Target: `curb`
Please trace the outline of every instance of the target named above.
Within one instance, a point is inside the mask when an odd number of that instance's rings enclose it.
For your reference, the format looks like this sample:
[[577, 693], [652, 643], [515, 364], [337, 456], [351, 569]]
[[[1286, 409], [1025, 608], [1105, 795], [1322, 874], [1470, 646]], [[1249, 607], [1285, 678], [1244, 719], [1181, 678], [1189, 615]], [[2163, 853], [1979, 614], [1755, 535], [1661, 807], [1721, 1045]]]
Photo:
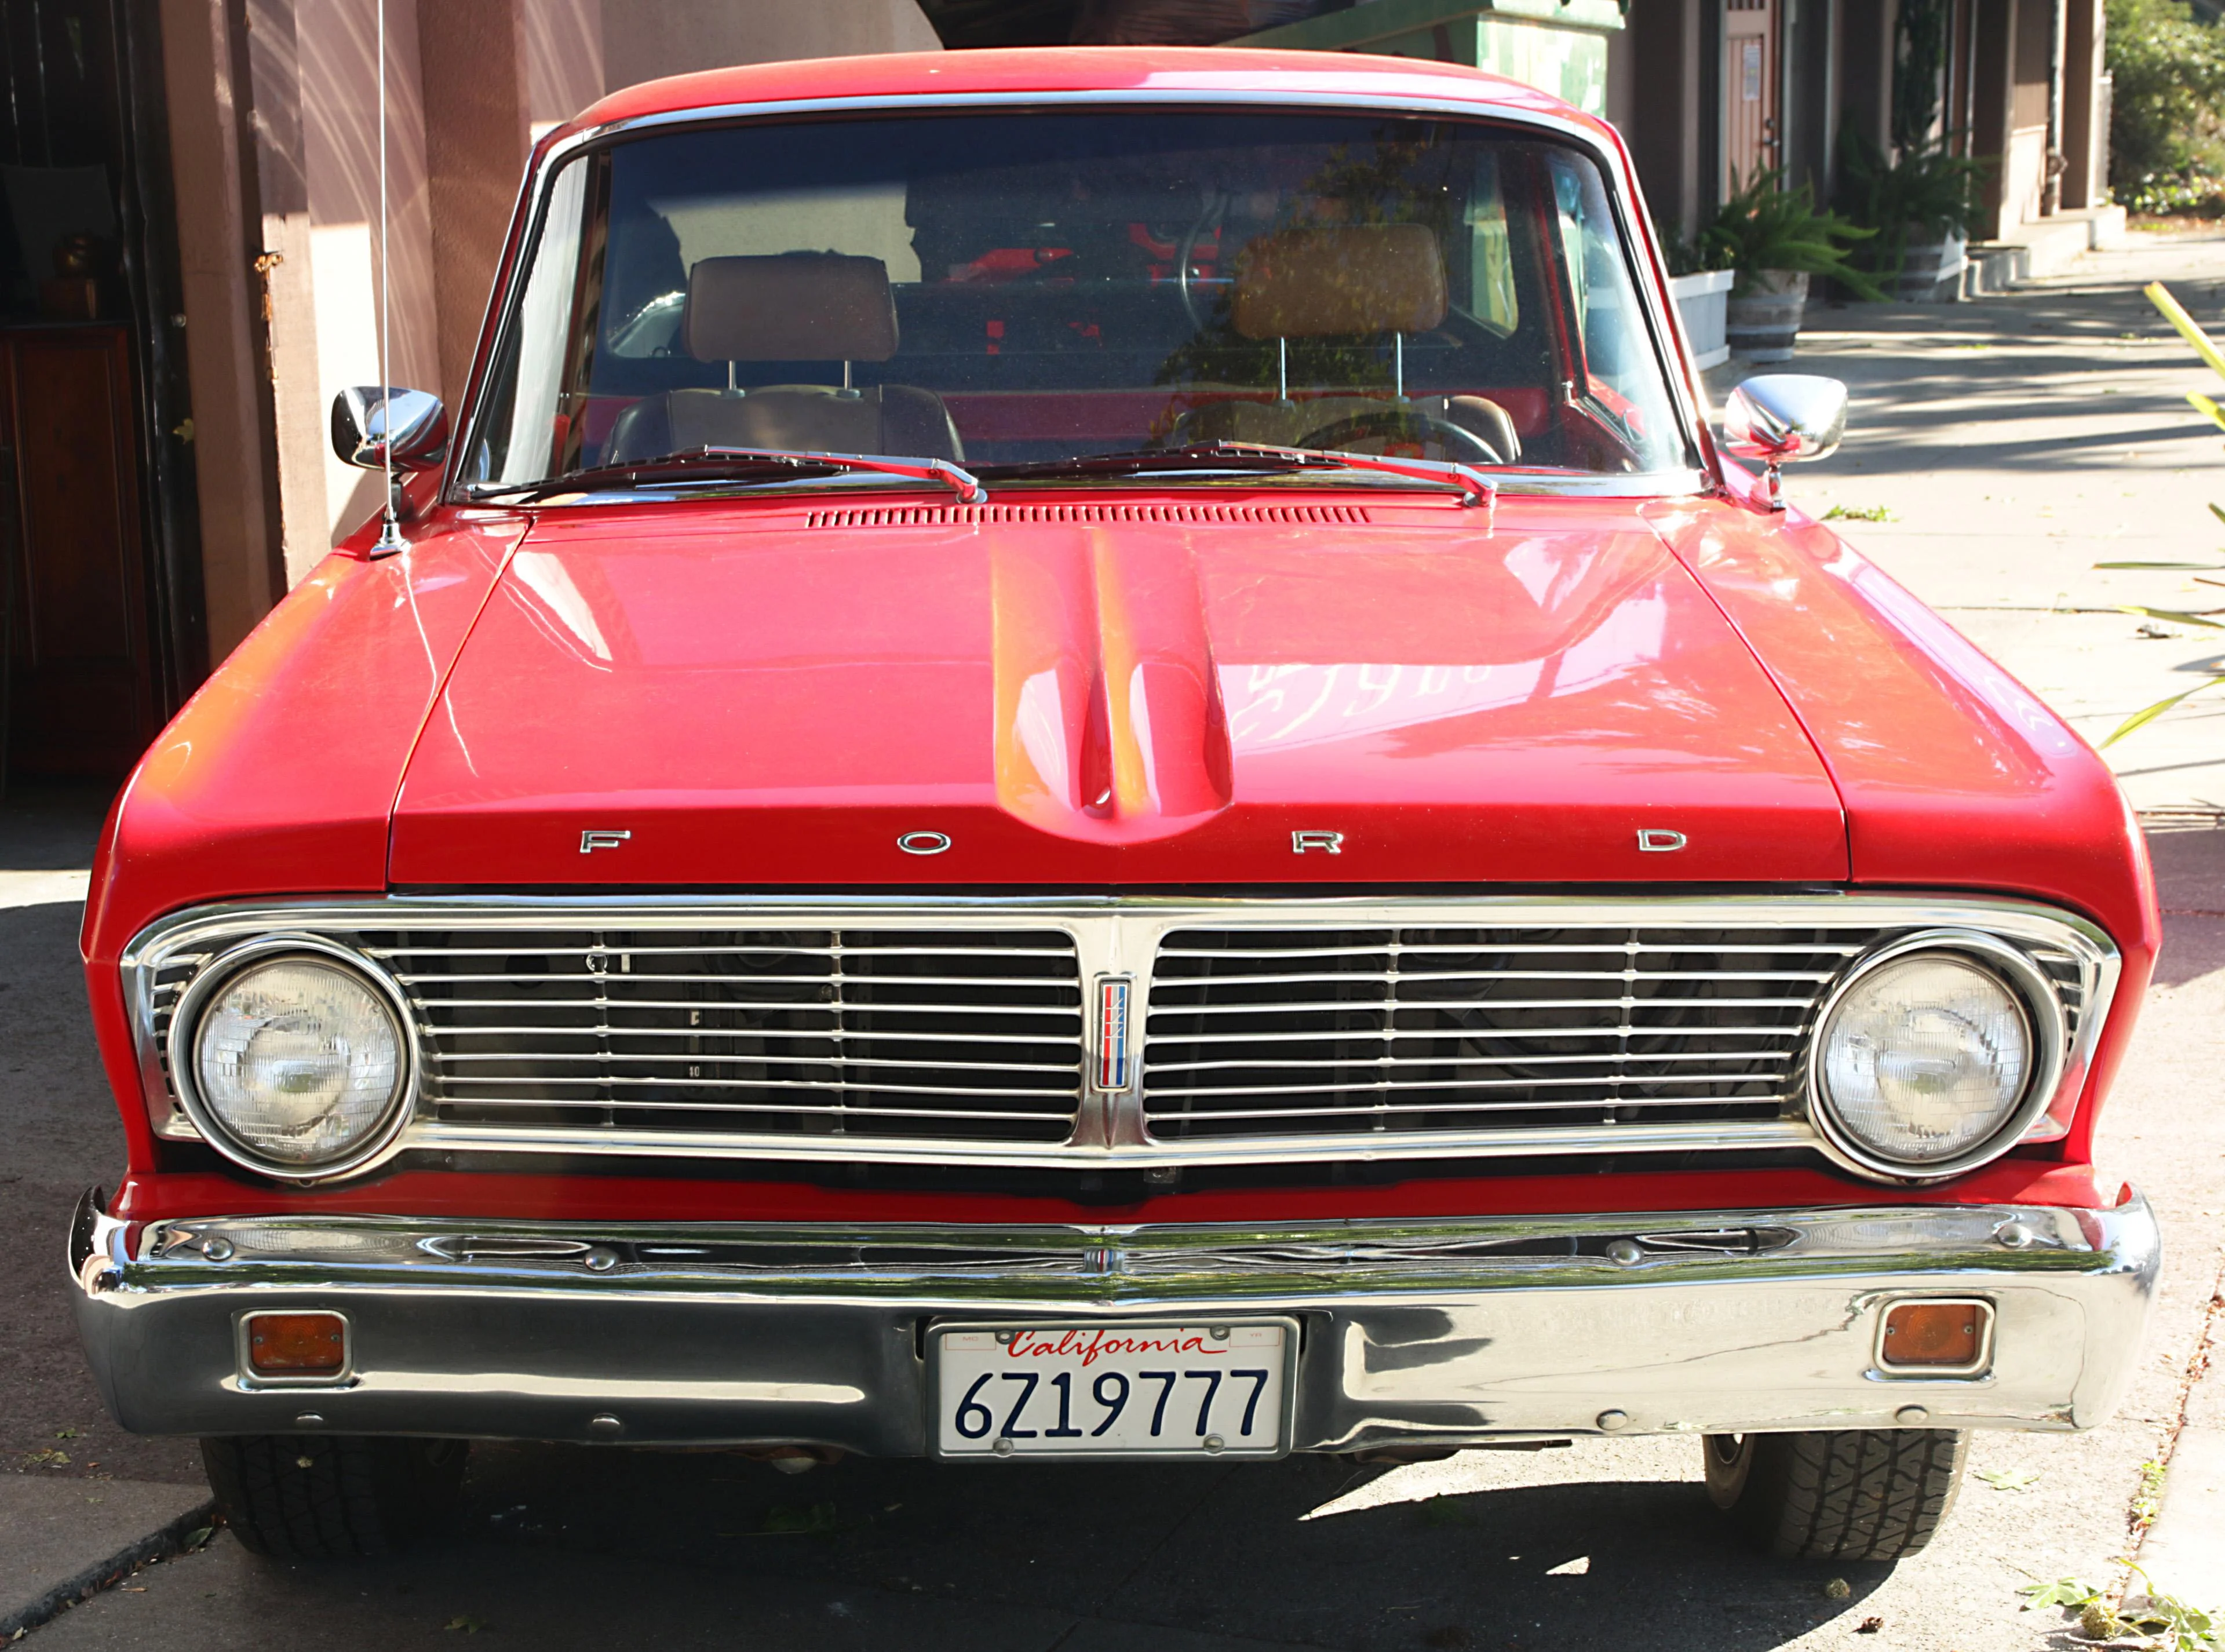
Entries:
[[0, 1616], [0, 1641], [13, 1641], [55, 1617], [63, 1611], [118, 1582], [139, 1567], [183, 1551], [190, 1536], [216, 1522], [213, 1500], [197, 1505], [161, 1528], [81, 1571], [30, 1601]]

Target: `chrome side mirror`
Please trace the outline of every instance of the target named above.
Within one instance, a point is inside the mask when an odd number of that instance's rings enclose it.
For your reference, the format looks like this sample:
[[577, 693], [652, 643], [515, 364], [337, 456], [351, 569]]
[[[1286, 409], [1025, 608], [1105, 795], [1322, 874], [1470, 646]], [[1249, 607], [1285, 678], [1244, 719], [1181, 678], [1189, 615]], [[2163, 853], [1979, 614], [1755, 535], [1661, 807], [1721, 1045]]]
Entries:
[[1840, 381], [1814, 375], [1764, 375], [1744, 381], [1727, 399], [1723, 420], [1723, 446], [1732, 456], [1764, 463], [1768, 508], [1773, 511], [1784, 510], [1780, 486], [1780, 466], [1785, 463], [1828, 458], [1837, 449], [1844, 435], [1848, 399], [1847, 386]]
[[331, 439], [335, 453], [345, 463], [366, 469], [384, 470], [390, 461], [396, 472], [409, 472], [431, 469], [445, 459], [449, 436], [446, 410], [439, 397], [428, 392], [392, 387], [358, 386], [341, 390], [334, 398], [331, 414]]

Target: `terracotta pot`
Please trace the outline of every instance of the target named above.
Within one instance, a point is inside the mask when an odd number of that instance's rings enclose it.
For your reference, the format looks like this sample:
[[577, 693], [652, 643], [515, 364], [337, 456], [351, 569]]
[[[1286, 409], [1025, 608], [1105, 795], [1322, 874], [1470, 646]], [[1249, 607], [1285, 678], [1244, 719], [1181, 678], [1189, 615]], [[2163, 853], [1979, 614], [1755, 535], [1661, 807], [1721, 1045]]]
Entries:
[[1726, 339], [1734, 353], [1759, 364], [1790, 360], [1801, 325], [1810, 281], [1806, 272], [1763, 270], [1752, 272], [1749, 290], [1744, 296], [1734, 294], [1727, 302]]

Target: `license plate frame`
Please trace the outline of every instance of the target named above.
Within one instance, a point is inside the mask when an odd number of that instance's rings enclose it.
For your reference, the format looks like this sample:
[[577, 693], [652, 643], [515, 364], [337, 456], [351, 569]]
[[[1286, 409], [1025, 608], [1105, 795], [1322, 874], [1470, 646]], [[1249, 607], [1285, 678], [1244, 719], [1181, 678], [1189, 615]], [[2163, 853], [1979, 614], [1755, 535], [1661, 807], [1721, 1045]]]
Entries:
[[[953, 1461], [1074, 1460], [1269, 1461], [1290, 1453], [1302, 1336], [1297, 1320], [1284, 1314], [1245, 1314], [1221, 1317], [1190, 1316], [1135, 1321], [1076, 1317], [1051, 1320], [957, 1320], [932, 1322], [927, 1328], [928, 1447], [932, 1457]], [[1261, 1385], [1261, 1396], [1272, 1392], [1276, 1406], [1272, 1440], [1265, 1444], [1228, 1443], [1217, 1451], [1199, 1443], [1140, 1447], [1087, 1446], [1051, 1446], [1039, 1435], [1025, 1445], [1015, 1439], [1009, 1452], [994, 1449], [1005, 1424], [995, 1422], [977, 1445], [968, 1439], [953, 1446], [955, 1411], [972, 1381], [960, 1382], [954, 1395], [948, 1339], [957, 1335], [998, 1338], [1022, 1334], [1056, 1341], [1064, 1333], [1124, 1338], [1176, 1333], [1207, 1337], [1214, 1329], [1227, 1330], [1231, 1353], [1243, 1345], [1239, 1334], [1278, 1331], [1280, 1371]], [[1079, 1352], [1058, 1359], [1062, 1368], [1073, 1371]], [[1014, 1415], [1035, 1399], [1031, 1389]], [[1123, 1370], [1115, 1364], [1098, 1369]]]

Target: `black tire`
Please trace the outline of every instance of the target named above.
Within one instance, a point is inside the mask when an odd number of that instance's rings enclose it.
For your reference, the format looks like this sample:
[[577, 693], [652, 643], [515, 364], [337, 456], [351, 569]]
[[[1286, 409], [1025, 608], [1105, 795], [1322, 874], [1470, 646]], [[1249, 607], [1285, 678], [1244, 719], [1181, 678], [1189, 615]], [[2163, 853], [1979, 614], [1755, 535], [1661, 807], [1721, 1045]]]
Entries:
[[464, 1440], [348, 1436], [291, 1435], [207, 1438], [200, 1442], [206, 1478], [227, 1524], [244, 1546], [262, 1555], [290, 1560], [335, 1560], [383, 1555], [408, 1547], [441, 1525], [458, 1501], [468, 1450]]
[[1852, 1430], [1841, 1432], [1708, 1435], [1702, 1440], [1708, 1495], [1758, 1546], [1779, 1558], [1890, 1562], [1916, 1553], [1928, 1545], [1951, 1509], [1961, 1481], [1967, 1450], [1965, 1434], [1934, 1430]]

